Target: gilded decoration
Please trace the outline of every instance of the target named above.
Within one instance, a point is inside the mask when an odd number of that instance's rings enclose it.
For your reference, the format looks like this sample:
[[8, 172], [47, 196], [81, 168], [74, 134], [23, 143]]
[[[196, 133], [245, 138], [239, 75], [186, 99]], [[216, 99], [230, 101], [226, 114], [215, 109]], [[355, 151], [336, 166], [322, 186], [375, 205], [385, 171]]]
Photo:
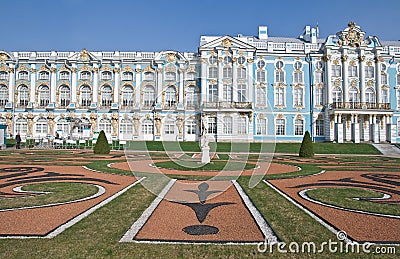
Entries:
[[107, 64], [103, 66], [99, 69], [102, 71], [112, 71], [113, 69]]
[[303, 116], [299, 114], [297, 115], [296, 115], [295, 119], [300, 120], [304, 119], [303, 118]]
[[197, 72], [195, 66], [191, 65], [191, 67], [190, 65], [186, 72], [189, 73], [196, 73]]
[[207, 58], [201, 58], [200, 60], [202, 64], [206, 64], [207, 62]]
[[36, 70], [40, 71], [44, 71], [48, 72], [49, 71], [49, 67], [48, 69], [45, 65], [40, 66], [42, 67], [38, 67], [40, 68]]
[[221, 57], [219, 57], [218, 60], [219, 63], [222, 63], [223, 62], [223, 58]]
[[61, 71], [69, 71], [70, 70], [65, 64], [61, 66], [58, 70]]
[[119, 118], [117, 113], [113, 113], [111, 119], [112, 132], [112, 136], [117, 136], [118, 134], [118, 122]]
[[359, 59], [360, 62], [364, 62], [366, 57], [363, 55], [364, 56], [360, 56]]
[[8, 60], [8, 56], [4, 53], [1, 53], [0, 56], [0, 62], [2, 63], [6, 63], [4, 62]]
[[143, 72], [155, 72], [155, 70], [149, 65], [143, 69]]
[[126, 65], [126, 66], [122, 68], [122, 72], [130, 72], [134, 73], [136, 71], [130, 66]]
[[304, 87], [300, 84], [296, 84], [294, 87], [296, 89], [300, 89], [298, 88], [302, 89]]
[[211, 84], [217, 84], [217, 81], [214, 79], [210, 79], [209, 82]]
[[367, 82], [367, 86], [373, 86], [374, 85], [374, 81], [373, 80], [370, 80]]
[[347, 28], [343, 31], [339, 33], [338, 32], [339, 39], [338, 44], [341, 46], [345, 46], [358, 47], [362, 45], [363, 41], [364, 33], [360, 30], [359, 26], [356, 26], [354, 22], [349, 22], [348, 24], [348, 28]]
[[113, 70], [114, 74], [115, 72], [116, 74], [120, 72], [120, 69], [118, 68], [114, 68]]
[[71, 71], [72, 73], [76, 73], [77, 72], [77, 68], [73, 68], [75, 67], [71, 68]]
[[375, 58], [377, 62], [384, 62], [384, 58], [383, 60], [382, 56], [378, 56]]
[[228, 38], [224, 38], [226, 39], [222, 40], [222, 42], [221, 42], [223, 47], [227, 47], [227, 48], [231, 47], [232, 43], [232, 41]]
[[345, 63], [348, 59], [348, 55], [343, 55], [342, 58], [342, 59]]
[[335, 80], [334, 82], [334, 86], [341, 86], [341, 81], [339, 80]]
[[161, 132], [162, 120], [162, 116], [160, 114], [156, 114], [155, 117], [155, 123], [154, 121], [156, 130], [156, 136], [161, 136]]
[[367, 66], [372, 66], [373, 64], [374, 63], [370, 60], [369, 59], [366, 63]]
[[141, 73], [141, 69], [140, 68], [136, 68], [135, 71], [137, 74]]
[[136, 112], [133, 116], [133, 123], [134, 131], [134, 135], [137, 136], [139, 135], [140, 119], [140, 115], [137, 113]]
[[27, 65], [24, 64], [20, 65], [17, 69], [17, 71], [29, 71], [29, 69], [25, 66]]
[[13, 114], [11, 112], [7, 112], [5, 115], [6, 119], [7, 130], [7, 134], [10, 135], [12, 134], [12, 124]]
[[254, 61], [254, 59], [250, 58], [246, 61], [250, 64], [252, 64]]
[[276, 118], [279, 119], [284, 119], [284, 116], [282, 114], [278, 114]]
[[90, 56], [89, 52], [85, 49], [82, 49], [82, 50], [79, 55], [80, 59], [84, 62], [85, 62], [89, 61], [90, 57]]
[[258, 115], [258, 116], [260, 119], [264, 119], [265, 117], [263, 113], [259, 114]]
[[13, 69], [3, 65], [0, 65], [0, 71], [10, 72], [10, 74], [13, 70]]
[[331, 60], [331, 55], [327, 55], [323, 57], [323, 60], [326, 62], [330, 60]]
[[93, 71], [94, 69], [86, 64], [85, 64], [78, 69], [81, 71]]
[[169, 63], [175, 63], [177, 60], [177, 58], [175, 54], [173, 53], [169, 53], [165, 55], [167, 56], [166, 57], [165, 60]]
[[356, 66], [357, 65], [357, 61], [356, 60], [352, 60], [348, 63], [352, 66]]
[[339, 59], [335, 59], [334, 61], [333, 59], [333, 64], [335, 65], [339, 65], [341, 63]]

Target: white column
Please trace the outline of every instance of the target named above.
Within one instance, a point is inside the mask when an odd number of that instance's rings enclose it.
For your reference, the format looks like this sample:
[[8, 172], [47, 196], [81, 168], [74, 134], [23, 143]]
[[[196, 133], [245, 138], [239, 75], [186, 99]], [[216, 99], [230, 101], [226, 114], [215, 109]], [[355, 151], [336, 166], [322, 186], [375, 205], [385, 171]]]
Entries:
[[361, 104], [364, 105], [366, 101], [365, 98], [365, 56], [362, 55], [364, 54], [363, 49], [360, 53], [360, 64], [359, 69], [360, 87], [360, 92]]
[[[207, 98], [208, 87], [207, 80], [207, 72], [208, 70], [206, 58], [203, 57], [200, 59], [201, 63], [201, 85], [200, 100], [201, 101], [204, 103], [208, 101]], [[202, 106], [202, 103], [201, 104]]]
[[377, 62], [375, 64], [375, 77], [376, 81], [375, 86], [376, 95], [376, 99], [375, 103], [377, 104], [381, 103], [381, 77], [380, 64], [381, 64], [378, 57], [377, 58]]
[[348, 103], [349, 101], [348, 76], [348, 67], [347, 56], [347, 52], [343, 52], [342, 71], [343, 71], [342, 76], [343, 82], [344, 100], [345, 103]]
[[[248, 62], [247, 71], [247, 79], [248, 99], [249, 102], [255, 102], [255, 100], [253, 100], [253, 93], [255, 88], [253, 86], [253, 79], [254, 81], [253, 74], [253, 62]], [[254, 108], [254, 105], [253, 106]]]
[[15, 91], [15, 72], [14, 74], [15, 65], [11, 64], [10, 66], [9, 79], [9, 90], [9, 102], [14, 103]]
[[114, 87], [113, 102], [115, 103], [119, 103], [119, 98], [120, 80], [120, 71], [119, 64], [116, 64], [114, 70]]
[[31, 66], [30, 72], [31, 70], [30, 85], [30, 103], [35, 103], [35, 90], [36, 82], [35, 84], [36, 78], [36, 66], [37, 65], [33, 64]]
[[178, 103], [178, 107], [180, 106], [183, 110], [184, 106], [184, 75], [185, 71], [183, 67], [183, 64], [181, 64], [179, 70], [179, 86]]
[[162, 64], [158, 64], [157, 73], [157, 81], [156, 92], [157, 94], [156, 99], [156, 103], [161, 104], [162, 102], [162, 93], [163, 89], [162, 84], [163, 83], [162, 76], [162, 72], [163, 72], [162, 68]]
[[233, 94], [232, 98], [233, 102], [238, 102], [238, 92], [237, 94], [238, 89], [237, 78], [238, 78], [237, 73], [238, 65], [237, 67], [237, 62], [233, 62], [232, 67], [232, 83], [233, 89], [232, 94]]
[[134, 87], [135, 95], [135, 101], [137, 106], [140, 106], [141, 100], [141, 82], [142, 84], [141, 75], [141, 65], [136, 65], [136, 78], [134, 84], [135, 82], [135, 89]]
[[72, 103], [76, 103], [75, 104], [79, 103], [79, 100], [77, 100], [77, 83], [76, 64], [72, 64], [72, 74], [71, 91], [71, 99]]
[[93, 94], [92, 99], [93, 103], [98, 104], [98, 100], [99, 86], [99, 80], [98, 66], [99, 65], [95, 64], [92, 66], [94, 67], [93, 74]]
[[332, 70], [331, 67], [331, 61], [326, 59], [326, 73], [324, 77], [324, 79], [326, 87], [325, 91], [327, 104], [331, 104], [333, 103], [332, 90], [332, 83], [330, 79], [331, 79]]
[[223, 59], [222, 59], [220, 51], [219, 50], [218, 57], [219, 57], [218, 60], [218, 77], [217, 81], [218, 85], [218, 99], [217, 101], [223, 100], [223, 64]]
[[55, 104], [56, 100], [56, 86], [57, 82], [56, 75], [56, 65], [52, 65], [51, 70], [50, 87], [50, 103], [51, 103]]

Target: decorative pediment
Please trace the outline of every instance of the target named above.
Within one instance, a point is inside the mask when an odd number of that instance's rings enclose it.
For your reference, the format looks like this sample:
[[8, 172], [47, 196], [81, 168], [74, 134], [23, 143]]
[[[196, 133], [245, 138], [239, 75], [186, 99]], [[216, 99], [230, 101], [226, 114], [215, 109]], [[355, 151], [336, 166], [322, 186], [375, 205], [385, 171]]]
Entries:
[[48, 72], [49, 71], [49, 67], [48, 69], [45, 65], [43, 65], [37, 70], [40, 71], [44, 71]]
[[28, 71], [29, 69], [25, 66], [27, 65], [24, 64], [20, 65], [17, 69], [17, 71]]
[[107, 64], [103, 66], [99, 69], [102, 71], [112, 71], [113, 69]]
[[136, 71], [130, 66], [127, 65], [121, 69], [123, 73], [124, 72], [130, 72], [134, 73]]
[[7, 66], [3, 65], [0, 65], [0, 71], [10, 72], [13, 70]]
[[224, 48], [232, 48], [247, 49], [256, 50], [254, 49], [256, 48], [251, 45], [239, 40], [227, 35], [214, 40], [207, 43], [201, 46], [199, 50], [212, 49], [219, 47]]
[[70, 71], [70, 70], [65, 64], [61, 66], [58, 70], [61, 71]]
[[339, 38], [338, 44], [342, 46], [346, 46], [357, 47], [364, 45], [366, 45], [364, 41], [364, 38], [365, 32], [361, 31], [360, 27], [358, 26], [353, 22], [349, 22], [348, 24], [348, 28], [345, 29], [337, 34]]
[[185, 71], [188, 73], [196, 73], [197, 72], [195, 66], [191, 65], [193, 66], [191, 66]]
[[168, 66], [167, 67], [166, 66], [164, 70], [166, 71], [164, 72], [176, 72], [176, 67], [174, 66]]
[[6, 61], [11, 59], [11, 58], [7, 53], [3, 52], [1, 53], [0, 54], [0, 64], [4, 64]]
[[79, 68], [81, 72], [82, 71], [92, 71], [93, 69], [93, 68], [85, 64]]
[[155, 72], [155, 70], [149, 65], [143, 69], [143, 72]]
[[94, 60], [98, 60], [94, 55], [87, 50], [85, 49], [83, 49], [79, 52], [77, 52], [72, 55], [67, 59], [72, 60], [74, 60], [84, 62], [84, 63], [89, 62]]

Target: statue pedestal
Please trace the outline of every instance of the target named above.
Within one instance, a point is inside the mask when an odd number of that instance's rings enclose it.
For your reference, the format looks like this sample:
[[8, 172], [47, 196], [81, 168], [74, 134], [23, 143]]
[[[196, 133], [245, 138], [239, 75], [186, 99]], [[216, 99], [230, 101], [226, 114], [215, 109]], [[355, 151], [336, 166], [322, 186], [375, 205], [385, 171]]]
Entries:
[[204, 146], [206, 147], [202, 147], [202, 158], [201, 163], [206, 164], [210, 163], [210, 157], [209, 153], [210, 147], [208, 146]]

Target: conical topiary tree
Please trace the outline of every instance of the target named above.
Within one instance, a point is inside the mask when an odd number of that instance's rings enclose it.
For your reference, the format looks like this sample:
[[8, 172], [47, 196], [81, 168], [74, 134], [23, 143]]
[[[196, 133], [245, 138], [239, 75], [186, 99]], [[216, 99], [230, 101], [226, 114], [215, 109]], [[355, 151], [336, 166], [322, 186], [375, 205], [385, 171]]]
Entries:
[[104, 131], [102, 130], [99, 135], [96, 143], [94, 147], [94, 153], [97, 154], [109, 154], [110, 152], [110, 147]]
[[310, 135], [308, 131], [306, 131], [302, 141], [299, 153], [300, 158], [301, 157], [305, 157], [310, 158], [314, 157], [313, 143], [311, 139]]

